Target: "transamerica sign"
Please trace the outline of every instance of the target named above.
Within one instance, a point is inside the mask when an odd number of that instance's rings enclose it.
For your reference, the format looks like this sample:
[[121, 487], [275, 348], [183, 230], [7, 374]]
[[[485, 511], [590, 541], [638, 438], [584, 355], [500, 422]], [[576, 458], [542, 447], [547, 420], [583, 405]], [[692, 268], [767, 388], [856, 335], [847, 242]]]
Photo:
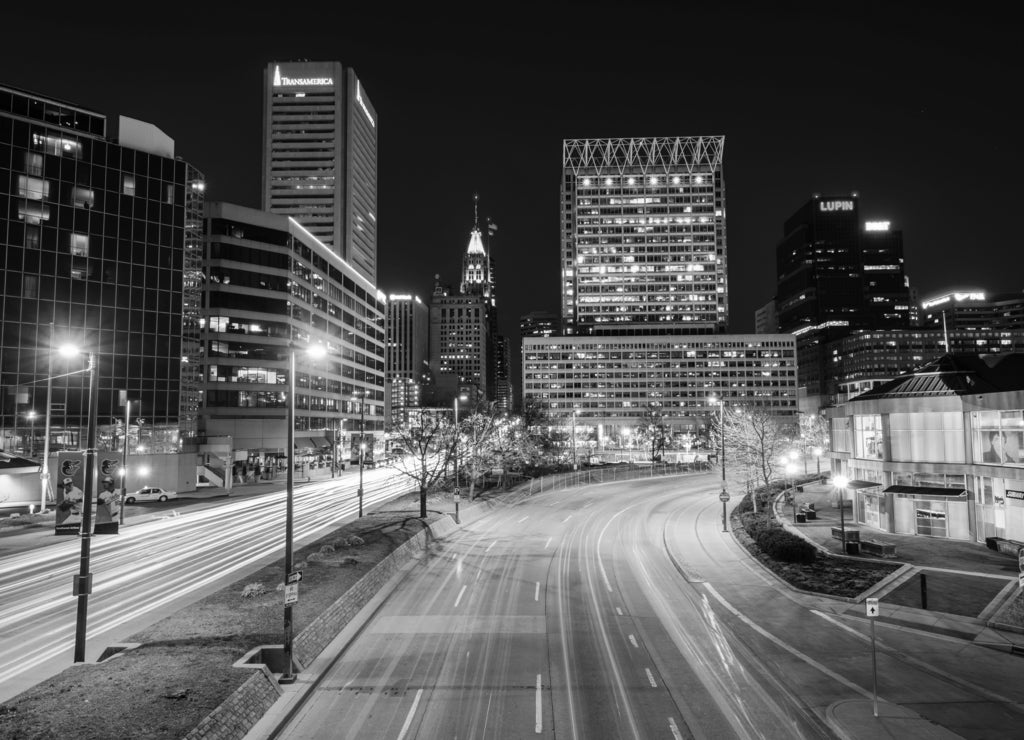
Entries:
[[294, 78], [281, 75], [280, 66], [275, 66], [273, 84], [276, 87], [289, 86], [331, 86], [335, 83], [332, 77], [316, 77]]

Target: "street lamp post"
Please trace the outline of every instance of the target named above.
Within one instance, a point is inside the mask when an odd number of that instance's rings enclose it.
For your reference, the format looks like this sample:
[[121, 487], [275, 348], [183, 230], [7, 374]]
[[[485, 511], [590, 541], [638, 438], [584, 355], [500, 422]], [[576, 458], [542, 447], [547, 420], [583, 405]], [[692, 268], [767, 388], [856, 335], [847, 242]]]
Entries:
[[128, 445], [131, 401], [126, 399], [125, 404], [125, 433], [122, 451], [121, 482], [121, 499], [119, 509], [119, 520], [122, 525], [124, 523], [127, 476], [128, 471], [127, 467]]
[[459, 429], [458, 414], [460, 401], [464, 401], [469, 398], [464, 394], [453, 399], [454, 422], [454, 448], [453, 463], [454, 479], [453, 495], [455, 506], [455, 517], [456, 523], [460, 523], [459, 515], [460, 493], [458, 475], [458, 455]]
[[793, 523], [796, 524], [796, 502], [794, 486], [795, 479], [795, 475], [797, 471], [797, 465], [791, 461], [786, 464], [785, 471], [788, 479], [790, 500], [792, 505], [793, 519]]
[[722, 490], [720, 496], [722, 503], [722, 520], [723, 532], [728, 532], [727, 521], [727, 503], [729, 499], [726, 482], [725, 453], [724, 414], [724, 408], [725, 404], [724, 399], [719, 399], [711, 396], [710, 403], [719, 405], [719, 432], [721, 440], [721, 460]]
[[363, 498], [364, 494], [363, 483], [364, 457], [366, 448], [365, 439], [365, 390], [357, 392], [360, 403], [360, 433], [359, 456], [359, 474], [358, 497], [358, 515], [361, 519], [363, 515]]
[[89, 390], [88, 399], [87, 442], [85, 453], [82, 508], [80, 570], [73, 583], [73, 595], [78, 597], [74, 654], [74, 662], [84, 662], [88, 605], [88, 597], [92, 589], [92, 576], [90, 569], [92, 526], [92, 507], [96, 489], [96, 460], [97, 456], [96, 441], [96, 421], [98, 406], [98, 373], [95, 354], [90, 352], [88, 356], [89, 368]]
[[29, 410], [26, 414], [29, 420], [30, 424], [29, 449], [29, 458], [34, 458], [34, 425], [37, 413], [33, 410]]
[[815, 457], [817, 465], [817, 475], [820, 480], [821, 473], [820, 460], [823, 453], [823, 450], [820, 446], [813, 448], [813, 453]]
[[572, 459], [573, 471], [577, 470], [576, 441], [576, 419], [577, 411], [574, 407], [571, 418], [572, 420]]
[[[287, 427], [286, 440], [288, 459], [286, 478], [286, 524], [284, 566], [286, 590], [284, 612], [284, 671], [278, 680], [280, 684], [290, 684], [295, 682], [293, 655], [293, 624], [292, 603], [286, 587], [294, 582], [297, 586], [297, 577], [292, 576], [293, 560], [293, 529], [294, 469], [294, 445], [296, 390], [296, 355], [294, 346], [290, 346], [289, 359], [289, 391], [287, 409]], [[321, 345], [312, 345], [305, 351], [312, 356], [321, 356], [326, 352]]]
[[845, 490], [849, 482], [848, 477], [841, 475], [836, 475], [833, 480], [833, 485], [839, 492], [840, 519], [841, 531], [841, 543], [842, 553], [846, 555], [845, 519], [844, 511], [845, 509]]

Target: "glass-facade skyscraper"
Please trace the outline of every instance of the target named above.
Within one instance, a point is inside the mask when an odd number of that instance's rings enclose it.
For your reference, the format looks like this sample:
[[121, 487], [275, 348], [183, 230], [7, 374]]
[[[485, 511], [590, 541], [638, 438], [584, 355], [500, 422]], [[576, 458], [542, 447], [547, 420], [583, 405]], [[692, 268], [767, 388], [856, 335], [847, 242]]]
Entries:
[[377, 282], [377, 114], [355, 72], [337, 62], [270, 62], [264, 72], [262, 186], [262, 209], [291, 217], [376, 286]]
[[561, 309], [564, 333], [572, 334], [634, 335], [723, 333], [728, 324], [728, 307], [725, 190], [722, 166], [724, 136], [686, 137], [610, 139], [572, 139], [563, 141], [563, 174], [561, 186], [562, 240]]
[[120, 116], [113, 126], [106, 116], [80, 106], [12, 88], [0, 87], [0, 235], [3, 269], [0, 281], [0, 384], [3, 388], [3, 447], [8, 450], [24, 445], [27, 412], [35, 411], [35, 450], [42, 450], [48, 377], [54, 375], [51, 404], [51, 449], [84, 445], [89, 373], [66, 374], [85, 368], [85, 358], [66, 360], [55, 353], [66, 342], [96, 356], [99, 387], [99, 445], [113, 445], [117, 420], [123, 417], [122, 394], [132, 401], [132, 416], [145, 418], [152, 451], [175, 451], [180, 443], [179, 433], [189, 436], [195, 432], [198, 391], [193, 373], [182, 371], [197, 358], [200, 244], [197, 238], [204, 198], [204, 176], [175, 154], [174, 141], [151, 124]]

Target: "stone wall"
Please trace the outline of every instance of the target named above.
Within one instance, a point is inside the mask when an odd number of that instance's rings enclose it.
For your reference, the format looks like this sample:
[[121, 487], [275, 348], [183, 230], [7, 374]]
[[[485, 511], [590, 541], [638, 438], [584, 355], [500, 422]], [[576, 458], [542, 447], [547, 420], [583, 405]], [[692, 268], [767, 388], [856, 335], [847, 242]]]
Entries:
[[259, 666], [249, 678], [224, 702], [200, 722], [198, 726], [185, 736], [184, 740], [241, 740], [279, 698], [281, 691], [275, 678], [265, 666]]

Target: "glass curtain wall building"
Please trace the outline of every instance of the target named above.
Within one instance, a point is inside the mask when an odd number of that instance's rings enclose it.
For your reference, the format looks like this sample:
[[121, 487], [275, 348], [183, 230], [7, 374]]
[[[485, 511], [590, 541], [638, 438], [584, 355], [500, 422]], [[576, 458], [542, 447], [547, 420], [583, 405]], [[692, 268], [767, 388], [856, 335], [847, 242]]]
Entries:
[[[365, 399], [365, 429], [367, 434], [384, 429], [385, 327], [386, 298], [372, 284], [293, 219], [228, 203], [209, 203], [206, 213], [207, 279], [202, 325], [204, 395], [200, 418], [201, 431], [207, 438], [230, 436], [236, 455], [245, 450], [249, 459], [286, 454], [290, 351], [296, 352], [295, 448], [320, 452], [359, 431], [361, 402]], [[328, 356], [313, 360], [302, 351], [311, 344], [323, 344]]]
[[[205, 189], [202, 175], [174, 153], [174, 141], [150, 124], [121, 116], [113, 127], [104, 115], [69, 103], [12, 88], [0, 87], [0, 185], [2, 258], [0, 337], [3, 449], [27, 449], [26, 436], [34, 437], [34, 449], [41, 452], [47, 411], [51, 421], [51, 450], [80, 448], [87, 425], [88, 373], [67, 374], [86, 367], [85, 355], [71, 361], [56, 355], [57, 347], [68, 342], [96, 356], [98, 372], [99, 446], [116, 449], [124, 439], [122, 394], [132, 401], [132, 416], [146, 419], [147, 445], [155, 452], [179, 451], [182, 431], [187, 437], [195, 431], [195, 376], [182, 372], [197, 349], [197, 283], [194, 225], [200, 222]], [[51, 407], [46, 408], [48, 374], [53, 377]], [[25, 431], [28, 412], [36, 412], [31, 432]]]
[[377, 115], [362, 84], [351, 68], [345, 68], [338, 62], [271, 62], [264, 71], [262, 209], [292, 217], [374, 285], [377, 281]]
[[724, 178], [722, 167], [724, 136], [609, 139], [572, 139], [563, 141], [561, 310], [564, 334], [693, 334], [725, 332], [728, 322], [727, 264]]

